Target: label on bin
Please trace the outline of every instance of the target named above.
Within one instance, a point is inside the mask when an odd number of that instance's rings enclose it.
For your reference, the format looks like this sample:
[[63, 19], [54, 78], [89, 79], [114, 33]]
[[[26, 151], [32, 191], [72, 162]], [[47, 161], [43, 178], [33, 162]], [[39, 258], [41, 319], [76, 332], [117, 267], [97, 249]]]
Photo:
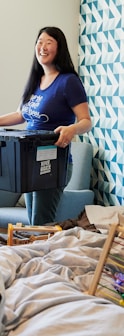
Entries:
[[41, 161], [40, 165], [41, 163], [40, 170], [40, 175], [47, 174], [51, 172], [51, 165], [50, 160], [43, 160], [45, 161]]
[[57, 146], [53, 145], [49, 146], [38, 146], [37, 148], [36, 161], [52, 160], [55, 160], [57, 157]]

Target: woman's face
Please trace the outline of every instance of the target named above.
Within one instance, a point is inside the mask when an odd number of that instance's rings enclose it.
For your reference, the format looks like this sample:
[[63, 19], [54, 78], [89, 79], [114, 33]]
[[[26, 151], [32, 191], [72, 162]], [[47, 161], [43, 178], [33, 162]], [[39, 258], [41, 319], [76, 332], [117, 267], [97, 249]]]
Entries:
[[38, 39], [35, 47], [36, 57], [39, 63], [39, 64], [44, 65], [48, 65], [46, 66], [53, 64], [53, 62], [56, 56], [57, 52], [58, 45], [56, 40], [45, 32], [43, 32], [39, 37]]

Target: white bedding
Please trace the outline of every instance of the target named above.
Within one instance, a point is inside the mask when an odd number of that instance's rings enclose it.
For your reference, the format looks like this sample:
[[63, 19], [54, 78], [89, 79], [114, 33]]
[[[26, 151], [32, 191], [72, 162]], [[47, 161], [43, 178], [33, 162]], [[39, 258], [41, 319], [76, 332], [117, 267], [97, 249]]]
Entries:
[[[3, 278], [5, 289], [5, 302], [3, 323], [4, 331], [1, 335], [14, 336], [76, 336], [123, 336], [124, 332], [124, 308], [117, 305], [103, 298], [90, 296], [84, 293], [88, 289], [104, 243], [106, 235], [90, 232], [77, 227], [66, 231], [59, 232], [47, 241], [40, 241], [29, 245], [9, 247], [7, 246], [0, 247], [0, 271]], [[124, 256], [124, 247], [120, 245], [118, 252]]]

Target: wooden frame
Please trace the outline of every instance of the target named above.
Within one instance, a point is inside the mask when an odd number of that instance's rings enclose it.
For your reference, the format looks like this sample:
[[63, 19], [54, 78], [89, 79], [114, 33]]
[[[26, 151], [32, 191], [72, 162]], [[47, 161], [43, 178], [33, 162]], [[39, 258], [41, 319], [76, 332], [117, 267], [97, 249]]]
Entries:
[[[112, 224], [110, 227], [109, 233], [107, 238], [103, 247], [103, 250], [101, 254], [96, 268], [95, 271], [91, 284], [89, 288], [88, 293], [90, 295], [95, 295], [96, 293], [97, 288], [99, 283], [100, 278], [101, 278], [104, 266], [108, 256], [114, 240], [115, 234], [119, 233], [118, 234], [118, 237], [120, 237], [124, 238], [124, 226], [121, 226], [117, 224]], [[120, 300], [117, 301], [119, 301], [118, 303], [122, 306], [124, 306], [124, 299]], [[113, 298], [111, 295], [109, 297]]]
[[[49, 237], [57, 232], [62, 230], [62, 229], [59, 225], [51, 226], [22, 226], [22, 223], [18, 223], [15, 225], [8, 223], [8, 234], [7, 245], [13, 246], [14, 245], [27, 244], [31, 243], [36, 240], [45, 240], [49, 238]], [[29, 230], [33, 234], [29, 237], [31, 238], [23, 238], [23, 235], [21, 239], [17, 237], [17, 238], [13, 236], [14, 231], [23, 232], [27, 232], [28, 234]], [[40, 235], [35, 235], [36, 231], [40, 233]]]

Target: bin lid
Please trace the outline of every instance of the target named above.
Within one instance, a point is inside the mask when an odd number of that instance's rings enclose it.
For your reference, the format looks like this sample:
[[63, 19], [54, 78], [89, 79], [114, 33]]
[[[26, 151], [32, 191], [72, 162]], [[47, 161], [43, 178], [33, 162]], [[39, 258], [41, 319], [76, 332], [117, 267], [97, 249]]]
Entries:
[[12, 140], [25, 140], [23, 139], [29, 140], [27, 139], [31, 140], [32, 138], [35, 139], [48, 140], [54, 140], [54, 142], [56, 142], [59, 136], [59, 133], [55, 133], [54, 131], [42, 130], [22, 130], [10, 129], [0, 128], [0, 139], [1, 141]]

